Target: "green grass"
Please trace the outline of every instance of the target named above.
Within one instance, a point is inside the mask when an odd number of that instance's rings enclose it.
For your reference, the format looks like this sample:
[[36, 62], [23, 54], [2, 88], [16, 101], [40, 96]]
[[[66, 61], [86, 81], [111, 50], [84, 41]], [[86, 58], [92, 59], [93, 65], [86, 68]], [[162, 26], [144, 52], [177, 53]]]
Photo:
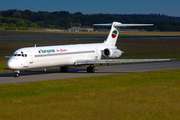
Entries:
[[179, 100], [180, 92], [180, 70], [171, 70], [167, 71], [146, 72], [142, 73], [132, 73], [117, 75], [104, 76], [94, 77], [78, 78], [61, 80], [43, 81], [39, 82], [21, 83], [2, 85], [0, 85], [0, 119], [45, 119], [66, 119], [70, 120], [81, 119], [87, 119], [91, 120], [98, 119], [106, 120], [113, 119], [123, 119], [127, 120], [136, 119], [152, 120], [157, 119], [180, 119], [180, 104]]
[[[39, 82], [21, 83], [2, 85], [0, 85], [0, 119], [43, 119], [83, 119], [100, 119], [104, 120], [115, 119], [123, 119], [127, 120], [136, 119], [142, 119], [146, 120], [151, 119], [180, 119], [180, 104], [179, 100], [180, 92], [180, 70], [172, 70], [168, 71], [162, 71], [138, 73], [133, 73], [110, 76], [105, 76], [69, 79], [63, 80], [56, 80]], [[118, 40], [117, 47], [125, 52], [121, 58], [173, 58], [180, 59], [179, 47], [180, 39], [176, 38], [177, 39], [124, 39]], [[6, 65], [7, 60], [3, 56], [10, 56], [17, 48], [26, 47], [37, 45], [38, 46], [48, 45], [67, 44], [102, 42], [104, 40], [80, 40], [76, 41], [71, 40], [61, 41], [57, 40], [37, 41], [29, 40], [31, 41], [13, 41], [5, 40], [0, 42], [0, 72], [8, 72]], [[0, 36], [69, 36], [70, 33], [49, 32], [19, 31], [12, 31], [4, 32], [0, 31]], [[122, 35], [142, 35], [146, 34], [153, 35], [179, 35], [179, 32], [175, 33], [168, 32], [154, 33], [134, 32], [136, 33], [124, 32]], [[84, 34], [90, 36], [95, 34], [99, 36], [99, 33], [86, 33]], [[71, 36], [78, 36], [85, 33], [73, 33]], [[107, 36], [108, 32], [100, 34]]]
[[107, 36], [108, 32], [76, 32], [60, 31], [32, 31], [34, 30], [24, 31], [22, 30], [18, 31], [8, 30], [10, 31], [0, 30], [0, 37], [43, 37], [41, 36], [45, 37], [49, 37], [49, 36], [53, 37], [57, 36], [62, 37], [73, 37], [88, 36]]
[[[105, 32], [76, 32], [60, 31], [46, 31], [38, 30], [40, 31], [36, 30], [29, 30], [25, 31], [21, 30], [16, 31], [10, 30], [8, 31], [4, 30], [0, 30], [0, 37], [32, 37], [49, 36], [54, 36], [67, 37], [71, 37], [88, 36], [107, 36], [109, 33], [109, 31]], [[126, 35], [124, 36], [134, 35], [132, 36], [137, 35], [142, 36], [140, 35], [147, 36], [156, 36], [163, 35], [161, 36], [172, 35], [180, 35], [180, 32], [144, 32], [146, 31], [142, 32], [126, 31], [120, 31], [120, 35]]]

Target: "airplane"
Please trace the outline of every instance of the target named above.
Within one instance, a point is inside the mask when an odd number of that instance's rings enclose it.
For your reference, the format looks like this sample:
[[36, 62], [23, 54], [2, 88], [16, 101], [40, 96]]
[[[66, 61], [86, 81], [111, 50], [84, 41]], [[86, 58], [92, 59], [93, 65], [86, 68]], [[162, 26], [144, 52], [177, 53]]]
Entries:
[[21, 48], [15, 51], [12, 55], [7, 62], [7, 68], [13, 71], [14, 75], [14, 77], [19, 77], [19, 75], [20, 71], [30, 69], [42, 68], [53, 67], [60, 67], [60, 71], [63, 72], [68, 72], [68, 66], [73, 66], [88, 65], [87, 69], [85, 70], [89, 73], [93, 73], [95, 72], [95, 68], [94, 64], [113, 63], [118, 63], [135, 62], [156, 61], [168, 61], [171, 59], [106, 59], [109, 58], [116, 58], [121, 56], [124, 52], [118, 49], [115, 45], [118, 38], [120, 27], [131, 26], [153, 26], [153, 24], [123, 24], [119, 22], [112, 22], [114, 23], [102, 24], [94, 24], [94, 26], [111, 26], [111, 29], [107, 38], [103, 43], [80, 44], [68, 45], [43, 46], [38, 47], [34, 46], [35, 47], [29, 47]]

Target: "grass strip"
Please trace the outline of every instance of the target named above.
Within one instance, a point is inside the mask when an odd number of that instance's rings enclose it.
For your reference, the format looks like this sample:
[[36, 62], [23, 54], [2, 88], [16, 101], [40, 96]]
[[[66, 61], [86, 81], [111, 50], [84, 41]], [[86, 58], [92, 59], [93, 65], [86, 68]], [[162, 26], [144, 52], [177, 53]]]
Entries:
[[23, 83], [0, 85], [0, 119], [59, 119], [90, 119], [104, 119], [102, 120], [111, 119], [123, 119], [127, 120], [136, 119], [180, 119], [180, 104], [179, 100], [180, 92], [180, 70], [168, 70], [166, 71], [161, 71], [138, 73], [131, 73], [118, 75], [114, 75], [93, 77], [79, 78], [60, 80], [45, 81], [37, 82]]
[[[77, 32], [61, 31], [40, 31], [36, 30], [38, 31], [28, 30], [20, 30], [16, 31], [12, 30], [5, 31], [7, 30], [0, 30], [0, 37], [40, 37], [44, 36], [45, 37], [49, 36], [50, 38], [50, 36], [54, 37], [52, 36], [67, 37], [74, 37], [91, 36], [107, 36], [109, 33], [109, 29], [107, 29], [106, 32]], [[155, 32], [151, 31], [153, 32], [141, 31], [120, 31], [120, 35], [129, 36], [133, 35], [134, 36], [138, 35], [139, 36], [164, 36], [171, 35], [175, 36], [180, 35], [180, 32], [170, 32], [172, 31], [164, 32]]]

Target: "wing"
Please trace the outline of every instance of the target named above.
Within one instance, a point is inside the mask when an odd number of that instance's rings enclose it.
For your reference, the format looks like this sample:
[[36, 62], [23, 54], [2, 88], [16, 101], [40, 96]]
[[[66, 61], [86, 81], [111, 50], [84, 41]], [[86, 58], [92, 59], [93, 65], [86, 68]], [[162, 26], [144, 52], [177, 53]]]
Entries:
[[10, 58], [12, 56], [5, 56], [5, 58]]
[[127, 63], [130, 62], [128, 63], [135, 62], [145, 62], [160, 61], [169, 61], [173, 59], [102, 59], [100, 60], [77, 60], [75, 63], [75, 65], [81, 65], [92, 64], [96, 64], [111, 63]]

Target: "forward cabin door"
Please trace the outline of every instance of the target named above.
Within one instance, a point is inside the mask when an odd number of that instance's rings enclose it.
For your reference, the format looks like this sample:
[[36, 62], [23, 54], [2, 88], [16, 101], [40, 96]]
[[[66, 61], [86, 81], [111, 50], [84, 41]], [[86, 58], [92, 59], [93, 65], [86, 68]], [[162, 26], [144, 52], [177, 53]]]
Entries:
[[29, 63], [30, 65], [33, 64], [33, 56], [31, 51], [28, 51]]

